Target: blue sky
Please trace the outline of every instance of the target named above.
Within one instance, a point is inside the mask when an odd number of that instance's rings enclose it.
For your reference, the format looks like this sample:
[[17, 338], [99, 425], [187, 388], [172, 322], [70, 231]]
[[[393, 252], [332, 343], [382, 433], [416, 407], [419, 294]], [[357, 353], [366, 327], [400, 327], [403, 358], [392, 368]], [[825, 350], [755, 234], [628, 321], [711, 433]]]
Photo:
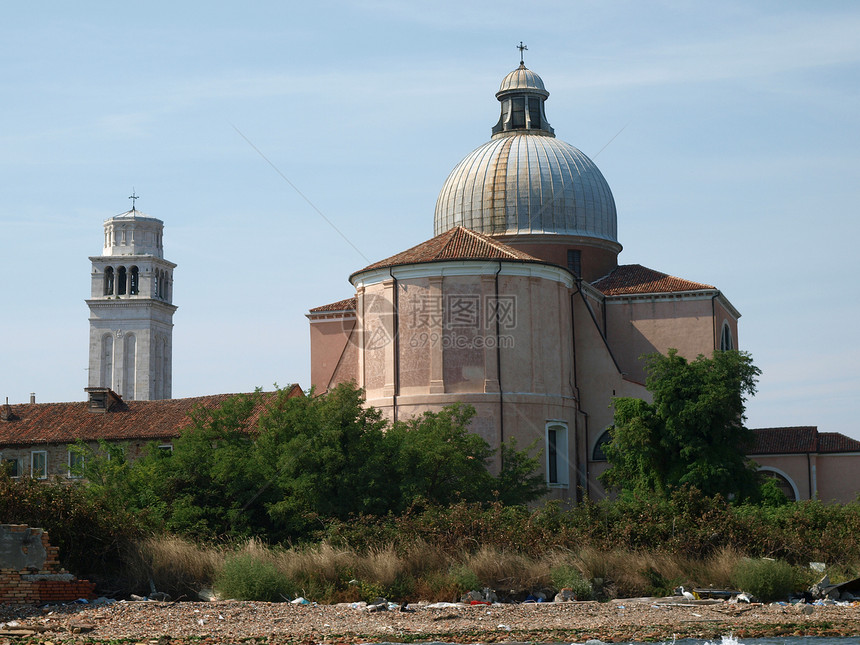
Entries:
[[[174, 396], [243, 391], [293, 382], [309, 386], [307, 309], [351, 295], [349, 273], [431, 237], [435, 199], [448, 173], [462, 157], [488, 139], [499, 112], [494, 94], [502, 77], [518, 65], [517, 42], [527, 43], [526, 65], [541, 75], [550, 93], [546, 113], [558, 136], [596, 159], [616, 198], [622, 263], [639, 263], [683, 278], [717, 285], [742, 313], [739, 343], [765, 372], [748, 410], [749, 426], [810, 425], [860, 438], [856, 409], [860, 392], [858, 209], [860, 194], [860, 5], [853, 2], [460, 2], [408, 3], [401, 0], [368, 2], [148, 3], [18, 3], [4, 8], [0, 29], [0, 184], [0, 335], [3, 341], [0, 394], [11, 402], [83, 400], [87, 368], [89, 256], [101, 253], [103, 219], [127, 210], [133, 187], [139, 210], [165, 221], [165, 256], [179, 265], [175, 273]], [[259, 155], [254, 146], [308, 199], [311, 205]], [[336, 234], [317, 209], [350, 241]]]

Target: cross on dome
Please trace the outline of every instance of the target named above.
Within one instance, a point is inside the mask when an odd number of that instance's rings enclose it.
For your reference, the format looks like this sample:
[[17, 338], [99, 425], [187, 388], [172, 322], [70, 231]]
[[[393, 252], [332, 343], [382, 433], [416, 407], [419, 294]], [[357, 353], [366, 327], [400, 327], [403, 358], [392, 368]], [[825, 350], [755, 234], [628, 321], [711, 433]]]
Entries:
[[128, 197], [128, 198], [132, 200], [133, 204], [132, 211], [135, 211], [135, 207], [136, 199], [140, 198], [137, 196], [135, 191], [133, 187], [133, 190], [132, 195]]
[[523, 41], [520, 41], [520, 44], [516, 48], [520, 50], [521, 58], [520, 64], [524, 66], [524, 59], [523, 57], [524, 51], [528, 50], [527, 46], [523, 45]]

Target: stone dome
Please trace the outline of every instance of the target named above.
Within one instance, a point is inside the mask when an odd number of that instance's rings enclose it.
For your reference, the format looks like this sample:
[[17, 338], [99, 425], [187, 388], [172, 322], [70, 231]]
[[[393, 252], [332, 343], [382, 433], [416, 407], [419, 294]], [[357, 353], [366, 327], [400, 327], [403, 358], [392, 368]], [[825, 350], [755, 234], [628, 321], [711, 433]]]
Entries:
[[528, 234], [574, 236], [617, 243], [617, 217], [614, 199], [608, 184], [597, 166], [583, 153], [573, 146], [557, 139], [545, 116], [544, 103], [549, 95], [540, 77], [522, 65], [506, 76], [496, 96], [501, 103], [501, 116], [493, 131], [492, 139], [469, 154], [450, 173], [439, 194], [435, 210], [434, 233], [438, 235], [456, 226], [462, 226], [489, 235], [519, 235]]

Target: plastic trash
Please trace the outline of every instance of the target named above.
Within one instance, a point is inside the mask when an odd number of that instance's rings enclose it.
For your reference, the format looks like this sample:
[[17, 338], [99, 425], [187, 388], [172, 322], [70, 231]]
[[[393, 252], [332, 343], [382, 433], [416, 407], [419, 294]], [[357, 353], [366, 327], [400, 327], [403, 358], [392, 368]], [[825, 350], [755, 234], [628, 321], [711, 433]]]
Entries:
[[302, 597], [299, 597], [291, 601], [291, 604], [302, 605], [310, 605], [311, 603], [310, 601]]

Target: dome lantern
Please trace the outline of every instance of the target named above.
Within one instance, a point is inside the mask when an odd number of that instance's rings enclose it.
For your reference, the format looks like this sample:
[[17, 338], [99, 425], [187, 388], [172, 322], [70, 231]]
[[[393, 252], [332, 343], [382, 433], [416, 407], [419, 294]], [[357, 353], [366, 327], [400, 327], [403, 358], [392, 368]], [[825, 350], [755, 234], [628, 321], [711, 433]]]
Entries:
[[549, 95], [540, 76], [527, 68], [521, 60], [520, 66], [504, 78], [496, 95], [501, 104], [501, 114], [498, 122], [492, 129], [493, 136], [503, 136], [508, 132], [525, 131], [535, 134], [554, 136], [554, 132], [545, 115], [544, 104]]

